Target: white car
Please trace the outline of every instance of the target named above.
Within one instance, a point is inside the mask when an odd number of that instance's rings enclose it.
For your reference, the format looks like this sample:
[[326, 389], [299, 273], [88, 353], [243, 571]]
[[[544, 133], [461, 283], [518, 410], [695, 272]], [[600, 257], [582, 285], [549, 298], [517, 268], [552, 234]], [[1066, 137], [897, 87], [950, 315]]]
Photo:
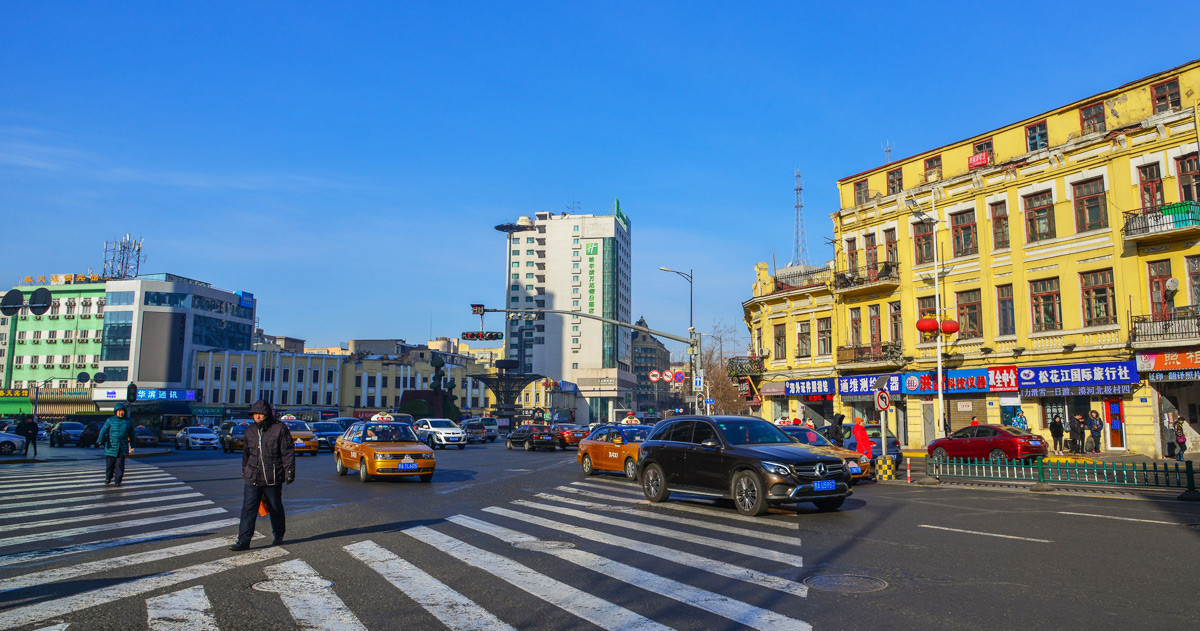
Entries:
[[465, 432], [455, 423], [449, 419], [441, 418], [430, 418], [417, 421], [414, 427], [420, 439], [432, 448], [444, 448], [448, 445], [455, 445], [460, 449], [465, 449], [467, 441]]
[[182, 428], [175, 436], [175, 444], [176, 448], [192, 449], [197, 448], [204, 449], [211, 448], [215, 450], [221, 446], [217, 435], [211, 428], [199, 426]]
[[0, 432], [0, 455], [9, 455], [14, 453], [19, 450], [24, 450], [26, 441], [24, 437], [5, 432]]

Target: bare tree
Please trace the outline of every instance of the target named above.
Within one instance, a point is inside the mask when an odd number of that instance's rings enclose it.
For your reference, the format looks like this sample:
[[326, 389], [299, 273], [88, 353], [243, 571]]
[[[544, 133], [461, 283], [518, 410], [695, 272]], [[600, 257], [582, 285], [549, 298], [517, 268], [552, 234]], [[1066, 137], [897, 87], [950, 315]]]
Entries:
[[736, 328], [720, 320], [715, 320], [712, 327], [712, 332], [704, 335], [704, 346], [701, 358], [701, 364], [706, 376], [706, 396], [715, 400], [712, 410], [714, 414], [749, 414], [750, 409], [745, 399], [739, 395], [737, 384], [730, 378], [727, 368], [727, 360], [736, 354], [739, 342]]

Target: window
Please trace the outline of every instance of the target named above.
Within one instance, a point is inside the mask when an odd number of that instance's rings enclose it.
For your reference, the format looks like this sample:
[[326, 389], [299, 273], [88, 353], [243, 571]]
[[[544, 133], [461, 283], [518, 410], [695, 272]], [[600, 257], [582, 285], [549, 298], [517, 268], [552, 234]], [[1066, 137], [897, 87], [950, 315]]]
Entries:
[[1009, 235], [1009, 227], [1007, 209], [1007, 205], [1005, 201], [1001, 201], [989, 205], [991, 216], [994, 247], [996, 249], [1008, 248], [1010, 246]]
[[211, 398], [210, 403], [220, 403], [220, 389], [213, 388], [211, 394]]
[[934, 255], [934, 240], [933, 236], [934, 228], [934, 223], [922, 221], [913, 224], [915, 257], [917, 264], [928, 263], [933, 261]]
[[[376, 387], [377, 380], [375, 375], [368, 375], [367, 380], [367, 387], [372, 388]], [[286, 375], [285, 378], [286, 381]]]
[[1194, 153], [1178, 159], [1178, 177], [1181, 190], [1180, 201], [1191, 201], [1200, 202], [1200, 154]]
[[934, 181], [941, 178], [942, 160], [940, 156], [929, 158], [924, 161], [924, 171], [926, 181]]
[[854, 193], [854, 201], [855, 205], [861, 205], [867, 203], [869, 196], [868, 182], [865, 179], [855, 183], [853, 187]]
[[875, 234], [867, 234], [864, 238], [864, 245], [866, 264], [872, 274], [875, 272], [878, 261], [878, 254]]
[[1186, 257], [1186, 267], [1191, 295], [1191, 304], [1195, 305], [1200, 304], [1200, 256]]
[[882, 343], [881, 334], [882, 336], [881, 325], [881, 305], [868, 305], [868, 328], [870, 343], [876, 345]]
[[1047, 124], [1045, 120], [1028, 126], [1026, 128], [1027, 151], [1030, 152], [1048, 147], [1048, 139]]
[[1056, 237], [1053, 212], [1053, 197], [1050, 191], [1024, 197], [1025, 204], [1027, 241], [1031, 243]]
[[847, 259], [848, 269], [852, 271], [858, 269], [858, 252], [856, 239], [852, 238], [846, 239]]
[[917, 310], [918, 312], [918, 319], [923, 319], [930, 318], [937, 319], [936, 306], [936, 298], [933, 296], [924, 297], [918, 298]]
[[362, 376], [360, 375], [355, 375], [354, 384], [355, 388], [361, 388], [362, 386]]
[[334, 372], [332, 369], [328, 369], [326, 373], [326, 383], [329, 384], [333, 384]]
[[998, 335], [1015, 335], [1015, 316], [1014, 305], [1013, 286], [1011, 285], [1002, 285], [997, 287], [998, 332]]
[[1116, 323], [1114, 286], [1113, 281], [1113, 269], [1109, 269], [1081, 274], [1081, 285], [1084, 311], [1083, 318], [1085, 326], [1098, 326]]
[[1100, 229], [1108, 227], [1108, 217], [1103, 178], [1098, 178], [1073, 185], [1077, 232]]
[[229, 370], [229, 379], [232, 381], [237, 381], [238, 377], [238, 368], [235, 366], [231, 366]]
[[1059, 289], [1059, 282], [1057, 278], [1052, 278], [1030, 282], [1031, 299], [1031, 307], [1033, 331], [1037, 332], [1061, 330], [1062, 326], [1060, 314], [1061, 308], [1061, 301]]
[[831, 318], [819, 318], [817, 321], [817, 351], [818, 355], [830, 355], [832, 352], [832, 333]]
[[1104, 103], [1101, 102], [1080, 108], [1081, 127], [1083, 134], [1106, 131], [1104, 108]]
[[[810, 323], [806, 322], [797, 324], [797, 357], [811, 357], [811, 336]], [[1198, 272], [1197, 279], [1200, 280], [1200, 272]], [[1200, 262], [1200, 257], [1197, 257], [1197, 261]]]
[[993, 145], [993, 140], [990, 138], [973, 144], [973, 154], [977, 155], [981, 154], [985, 154], [988, 156], [987, 160], [975, 166], [984, 166], [994, 162]]
[[1173, 79], [1168, 81], [1152, 86], [1152, 101], [1155, 113], [1178, 109], [1181, 103], [1178, 79]]
[[957, 316], [960, 329], [959, 339], [982, 337], [981, 290], [971, 290], [956, 293], [957, 311]]
[[326, 392], [325, 395], [325, 405], [332, 405], [332, 399], [333, 393], [331, 392]]
[[222, 366], [218, 364], [214, 365], [213, 372], [213, 379], [217, 381], [222, 380]]
[[198, 380], [202, 382], [205, 378], [206, 372], [206, 367], [203, 363], [198, 366], [197, 376]]
[[1170, 314], [1173, 307], [1173, 296], [1170, 296], [1166, 286], [1172, 275], [1171, 262], [1168, 258], [1164, 260], [1147, 262], [1149, 286], [1152, 311], [1152, 315], [1156, 320], [1165, 319], [1170, 319]]
[[778, 360], [786, 357], [786, 325], [782, 324], [778, 324], [773, 326], [773, 358]]
[[902, 317], [901, 302], [889, 302], [890, 342], [899, 343], [903, 341]]
[[536, 242], [534, 237], [526, 237], [526, 238], [525, 242], [528, 244], [532, 244]]
[[886, 257], [886, 261], [894, 263], [898, 263], [898, 248], [896, 232], [895, 228], [889, 228], [884, 230]]
[[375, 395], [366, 395], [366, 407], [375, 407]]
[[887, 172], [887, 194], [890, 195], [899, 193], [903, 190], [902, 171], [900, 168]]
[[861, 308], [856, 307], [849, 310], [849, 322], [850, 326], [849, 337], [851, 346], [860, 346], [862, 342], [861, 333]]
[[954, 256], [959, 257], [978, 253], [976, 233], [975, 211], [971, 210], [951, 215], [952, 232]]

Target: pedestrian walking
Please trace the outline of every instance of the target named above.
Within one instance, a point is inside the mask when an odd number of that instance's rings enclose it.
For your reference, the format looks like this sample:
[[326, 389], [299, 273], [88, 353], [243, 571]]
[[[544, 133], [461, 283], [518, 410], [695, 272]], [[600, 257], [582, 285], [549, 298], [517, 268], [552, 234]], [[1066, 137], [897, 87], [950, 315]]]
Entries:
[[868, 459], [873, 459], [873, 444], [867, 433], [863, 424], [863, 419], [856, 417], [852, 429], [852, 436], [855, 441], [855, 451], [868, 457]]
[[1023, 410], [1019, 410], [1012, 420], [1012, 425], [1017, 428], [1025, 431], [1029, 431], [1028, 421]]
[[843, 422], [846, 415], [839, 413], [835, 413], [831, 420], [831, 427], [828, 433], [828, 437], [833, 444], [839, 447], [844, 447], [844, 427]]
[[1063, 455], [1063, 437], [1065, 429], [1061, 415], [1056, 414], [1048, 425], [1053, 441], [1053, 447], [1052, 451], [1057, 455]]
[[1184, 430], [1184, 426], [1182, 418], [1177, 418], [1173, 424], [1175, 447], [1175, 458], [1179, 461], [1184, 461], [1184, 454], [1187, 448], [1186, 435]]
[[37, 442], [38, 428], [37, 424], [30, 419], [26, 418], [17, 424], [14, 433], [26, 439], [23, 455], [27, 456], [31, 445], [32, 445], [35, 459], [37, 456]]
[[970, 425], [974, 426], [980, 424], [978, 420], [977, 416], [972, 416], [970, 420]]
[[114, 410], [114, 416], [106, 420], [97, 439], [97, 443], [104, 447], [106, 460], [105, 485], [113, 484], [121, 486], [124, 473], [126, 456], [133, 452], [134, 436], [134, 428], [132, 422], [126, 418], [128, 412], [126, 403], [117, 403]]
[[1069, 424], [1070, 440], [1068, 447], [1071, 454], [1082, 455], [1084, 448], [1083, 444], [1084, 438], [1084, 421], [1082, 412], [1076, 412], [1073, 416]]
[[230, 551], [247, 551], [254, 532], [260, 504], [264, 504], [270, 517], [273, 534], [272, 546], [282, 545], [285, 532], [285, 515], [282, 500], [282, 486], [293, 482], [295, 475], [295, 459], [293, 438], [286, 425], [278, 421], [270, 404], [262, 399], [251, 405], [250, 414], [255, 423], [245, 429], [242, 457], [242, 471], [244, 490], [238, 538]]
[[1085, 427], [1089, 430], [1092, 443], [1093, 453], [1097, 454], [1101, 453], [1101, 444], [1102, 438], [1103, 422], [1098, 411], [1092, 410], [1089, 414]]

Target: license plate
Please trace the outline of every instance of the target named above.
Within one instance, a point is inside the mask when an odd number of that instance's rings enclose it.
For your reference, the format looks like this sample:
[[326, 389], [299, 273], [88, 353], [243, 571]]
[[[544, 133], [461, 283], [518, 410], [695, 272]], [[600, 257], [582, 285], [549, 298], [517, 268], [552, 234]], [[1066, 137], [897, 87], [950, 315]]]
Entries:
[[304, 443], [305, 442], [297, 440], [299, 441], [295, 441], [294, 446], [297, 447], [304, 447]]
[[823, 480], [814, 482], [814, 491], [831, 491], [836, 489], [836, 482], [833, 480]]
[[854, 464], [850, 465], [849, 469], [852, 474], [858, 474], [862, 472], [862, 468], [857, 465], [852, 465]]
[[1043, 444], [1043, 442], [1041, 441], [1034, 440], [1030, 441], [1030, 444], [1033, 445], [1039, 446]]
[[583, 434], [581, 433], [575, 433], [574, 436], [577, 437], [582, 438]]
[[551, 436], [547, 435], [545, 436], [541, 436], [540, 439], [543, 440], [551, 440], [552, 438]]
[[456, 442], [460, 439], [457, 437], [449, 437], [446, 439], [450, 442]]
[[403, 470], [414, 470], [418, 468], [417, 463], [398, 463], [398, 469]]

